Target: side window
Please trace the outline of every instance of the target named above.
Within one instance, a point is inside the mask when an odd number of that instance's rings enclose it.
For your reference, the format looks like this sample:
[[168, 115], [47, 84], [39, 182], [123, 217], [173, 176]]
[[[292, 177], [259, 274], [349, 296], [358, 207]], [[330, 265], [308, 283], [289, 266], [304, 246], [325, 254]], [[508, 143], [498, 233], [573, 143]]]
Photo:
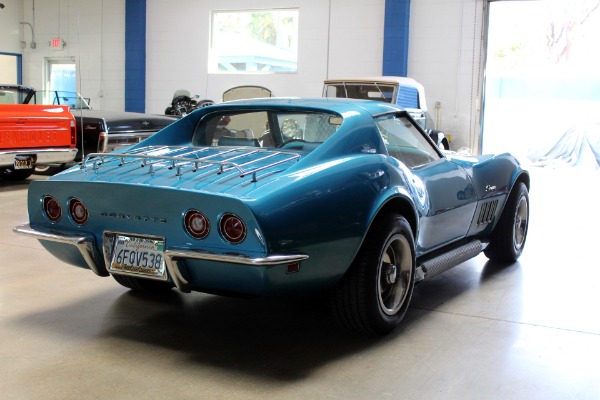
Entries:
[[404, 86], [400, 85], [398, 89], [398, 93], [397, 104], [405, 108], [419, 108], [419, 94], [417, 88], [409, 86]]
[[433, 145], [429, 142], [422, 132], [406, 117], [394, 115], [387, 115], [374, 120], [388, 151], [389, 155], [397, 159], [410, 168], [419, 166], [441, 159], [440, 155]]

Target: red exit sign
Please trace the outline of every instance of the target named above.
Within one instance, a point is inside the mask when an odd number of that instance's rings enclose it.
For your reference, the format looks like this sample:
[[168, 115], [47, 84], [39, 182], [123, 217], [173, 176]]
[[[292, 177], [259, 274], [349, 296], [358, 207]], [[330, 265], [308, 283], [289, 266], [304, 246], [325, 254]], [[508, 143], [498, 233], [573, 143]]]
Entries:
[[60, 38], [52, 38], [50, 42], [50, 47], [54, 49], [62, 49], [64, 46], [65, 42]]

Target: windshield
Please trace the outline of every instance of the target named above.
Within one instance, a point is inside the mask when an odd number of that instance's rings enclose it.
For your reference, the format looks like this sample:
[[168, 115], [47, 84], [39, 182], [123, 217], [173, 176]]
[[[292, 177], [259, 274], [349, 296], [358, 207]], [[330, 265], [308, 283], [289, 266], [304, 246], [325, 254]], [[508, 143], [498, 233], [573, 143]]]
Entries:
[[30, 89], [22, 87], [8, 86], [0, 86], [0, 104], [23, 104], [26, 100], [28, 95], [30, 95], [31, 91]]
[[89, 103], [76, 92], [58, 91], [37, 91], [30, 101], [31, 104], [61, 105], [68, 105], [72, 109], [90, 109]]
[[208, 114], [201, 119], [196, 127], [192, 143], [196, 146], [241, 146], [290, 149], [297, 150], [310, 151], [317, 147], [335, 133], [342, 123], [342, 117], [336, 114], [315, 112], [279, 112], [263, 110], [264, 111], [218, 112]]

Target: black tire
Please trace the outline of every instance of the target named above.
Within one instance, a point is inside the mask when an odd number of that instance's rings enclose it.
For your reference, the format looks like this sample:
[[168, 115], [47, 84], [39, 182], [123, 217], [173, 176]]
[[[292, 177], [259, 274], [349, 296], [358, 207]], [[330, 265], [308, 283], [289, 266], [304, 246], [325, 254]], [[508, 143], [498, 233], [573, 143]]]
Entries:
[[134, 277], [122, 275], [114, 274], [113, 277], [117, 282], [123, 286], [135, 291], [150, 293], [164, 293], [170, 291], [174, 286], [171, 282], [167, 282], [155, 280]]
[[57, 166], [53, 165], [51, 166], [45, 165], [35, 166], [34, 171], [35, 169], [35, 174], [39, 175], [50, 176], [54, 175], [66, 169], [66, 164], [62, 164]]
[[449, 151], [450, 149], [449, 141], [446, 139], [448, 138], [444, 138], [441, 143], [440, 147], [442, 150], [446, 150]]
[[506, 262], [513, 263], [520, 257], [524, 248], [528, 230], [529, 214], [529, 203], [528, 190], [525, 184], [520, 181], [513, 189], [490, 239], [490, 243], [483, 252], [491, 261]]
[[447, 137], [443, 132], [436, 130], [431, 130], [430, 134], [429, 135], [439, 148], [443, 150], [450, 150], [449, 143]]
[[214, 101], [206, 99], [205, 99], [197, 102], [197, 104], [196, 108], [201, 108], [211, 106], [215, 104]]
[[24, 180], [33, 174], [34, 170], [32, 169], [21, 169], [17, 170], [10, 168], [4, 168], [0, 169], [0, 175], [4, 180], [11, 181], [15, 181]]
[[405, 218], [399, 215], [390, 215], [375, 221], [353, 263], [344, 277], [331, 293], [331, 302], [334, 315], [341, 324], [353, 330], [370, 333], [384, 334], [389, 332], [400, 323], [408, 308], [414, 288], [415, 270], [415, 251], [414, 240], [411, 228]]

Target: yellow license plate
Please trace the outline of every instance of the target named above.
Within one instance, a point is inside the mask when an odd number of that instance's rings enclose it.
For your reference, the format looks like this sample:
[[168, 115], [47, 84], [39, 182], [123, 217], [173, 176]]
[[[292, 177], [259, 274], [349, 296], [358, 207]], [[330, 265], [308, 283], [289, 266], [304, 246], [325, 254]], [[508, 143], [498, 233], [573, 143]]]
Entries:
[[33, 161], [32, 157], [28, 156], [16, 156], [14, 162], [14, 168], [15, 170], [22, 169], [32, 169], [33, 167]]

